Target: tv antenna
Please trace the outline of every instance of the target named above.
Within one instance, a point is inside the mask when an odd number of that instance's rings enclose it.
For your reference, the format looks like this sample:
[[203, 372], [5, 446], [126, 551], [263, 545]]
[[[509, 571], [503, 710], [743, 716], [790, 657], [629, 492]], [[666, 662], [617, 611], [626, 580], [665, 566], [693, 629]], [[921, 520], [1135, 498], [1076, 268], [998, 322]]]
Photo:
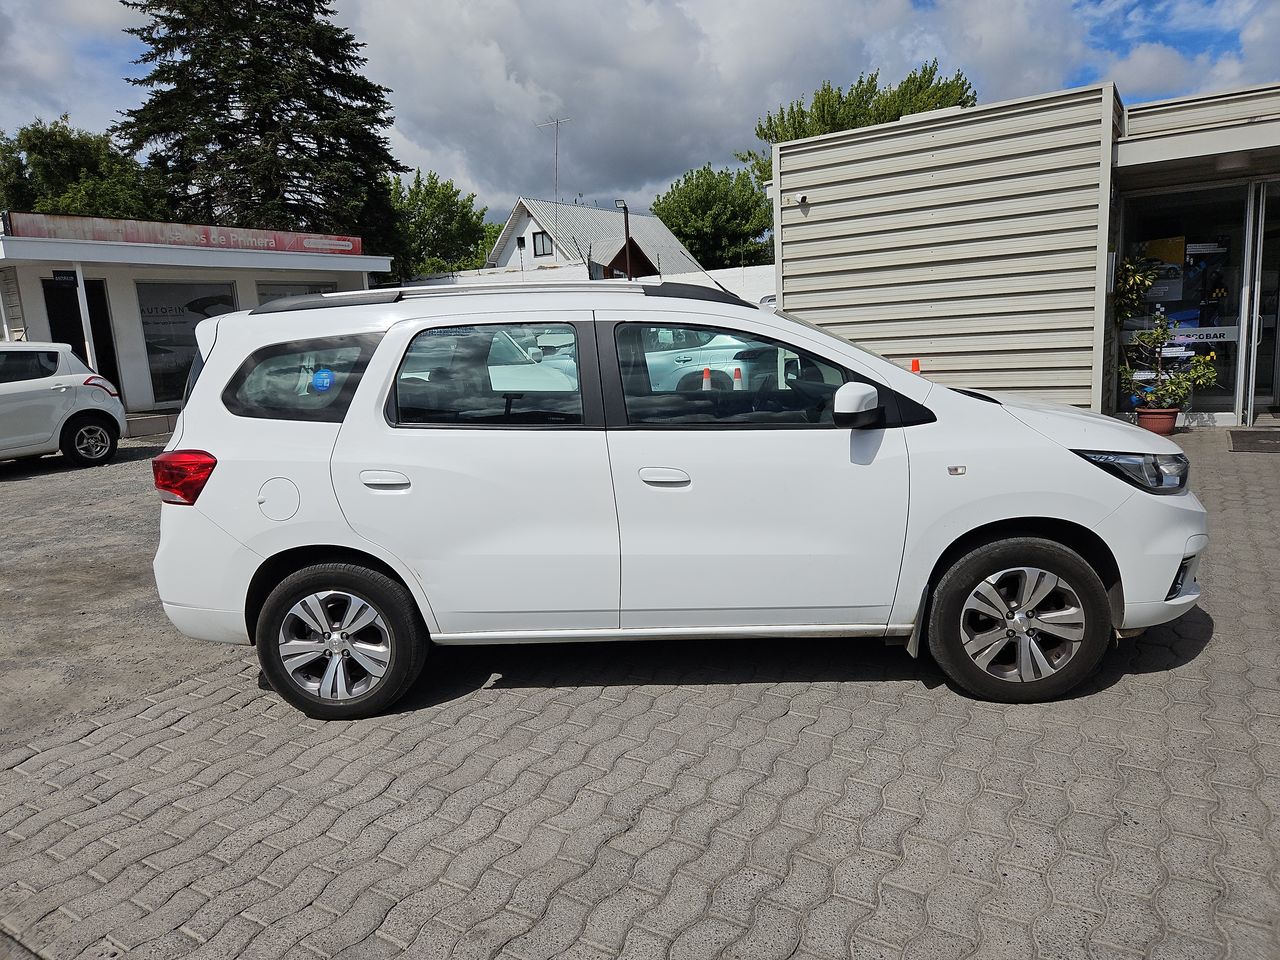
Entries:
[[539, 128], [554, 126], [554, 200], [557, 206], [553, 208], [553, 233], [556, 232], [556, 223], [558, 206], [560, 199], [558, 184], [558, 148], [559, 128], [562, 123], [570, 122], [572, 118], [552, 118], [545, 122], [534, 124]]

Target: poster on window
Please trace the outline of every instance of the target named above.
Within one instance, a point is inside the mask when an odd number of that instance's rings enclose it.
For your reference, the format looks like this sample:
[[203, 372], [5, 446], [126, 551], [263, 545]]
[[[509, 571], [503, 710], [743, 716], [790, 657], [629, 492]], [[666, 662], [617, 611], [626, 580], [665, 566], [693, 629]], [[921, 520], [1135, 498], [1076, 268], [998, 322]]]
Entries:
[[1151, 303], [1166, 303], [1180, 301], [1183, 297], [1184, 268], [1186, 257], [1186, 237], [1179, 236], [1149, 240], [1135, 245], [1134, 256], [1151, 261], [1156, 274], [1154, 282], [1146, 295], [1146, 300]]
[[335, 292], [337, 288], [336, 283], [331, 281], [317, 281], [313, 282], [299, 281], [275, 282], [257, 282], [258, 304], [262, 305], [281, 298]]
[[195, 351], [195, 326], [204, 319], [236, 310], [234, 284], [228, 283], [137, 282], [137, 289], [143, 334], [146, 345], [155, 403], [181, 403], [187, 377]]

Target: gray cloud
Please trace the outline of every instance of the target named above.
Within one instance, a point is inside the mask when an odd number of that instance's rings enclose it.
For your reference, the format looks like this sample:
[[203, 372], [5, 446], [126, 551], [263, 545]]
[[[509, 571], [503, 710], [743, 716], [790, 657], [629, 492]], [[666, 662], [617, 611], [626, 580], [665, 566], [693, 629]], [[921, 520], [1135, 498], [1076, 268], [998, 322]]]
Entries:
[[[404, 162], [451, 177], [500, 217], [517, 195], [552, 195], [552, 131], [534, 125], [556, 115], [574, 118], [561, 129], [560, 193], [605, 202], [623, 196], [638, 210], [685, 170], [705, 163], [728, 164], [735, 150], [753, 147], [755, 119], [780, 104], [807, 95], [824, 79], [846, 85], [862, 71], [880, 68], [886, 81], [937, 55], [946, 71], [963, 68], [985, 102], [1048, 91], [1085, 78], [1117, 78], [1129, 100], [1280, 80], [1273, 52], [1280, 43], [1280, 4], [1273, 0], [974, 0], [621, 0], [604, 6], [559, 0], [336, 0], [338, 19], [367, 44], [369, 76], [393, 89], [393, 149]], [[120, 32], [135, 16], [112, 0], [4, 0], [0, 13], [0, 129], [67, 111], [78, 125], [103, 130], [122, 109], [138, 104], [143, 92], [121, 81], [138, 47]], [[1195, 28], [1196, 23], [1238, 32], [1238, 44], [1210, 55], [1179, 52], [1160, 31]]]

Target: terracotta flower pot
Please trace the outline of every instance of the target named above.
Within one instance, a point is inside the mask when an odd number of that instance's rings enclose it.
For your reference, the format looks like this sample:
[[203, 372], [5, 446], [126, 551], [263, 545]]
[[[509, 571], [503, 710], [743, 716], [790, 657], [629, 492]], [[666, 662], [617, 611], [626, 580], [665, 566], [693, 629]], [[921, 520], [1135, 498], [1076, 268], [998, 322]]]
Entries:
[[1179, 408], [1138, 408], [1136, 412], [1137, 420], [1137, 425], [1157, 434], [1165, 436], [1171, 435], [1174, 431]]

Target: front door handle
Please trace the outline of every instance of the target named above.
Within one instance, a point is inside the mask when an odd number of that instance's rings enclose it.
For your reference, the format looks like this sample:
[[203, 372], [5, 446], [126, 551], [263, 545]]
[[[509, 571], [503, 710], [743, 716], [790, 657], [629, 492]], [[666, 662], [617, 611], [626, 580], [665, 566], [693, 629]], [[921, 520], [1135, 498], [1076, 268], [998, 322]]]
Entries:
[[686, 472], [677, 468], [665, 467], [645, 467], [640, 469], [638, 473], [641, 480], [648, 485], [668, 487], [685, 486], [691, 484], [691, 478]]
[[365, 486], [375, 490], [384, 491], [407, 490], [411, 487], [410, 479], [404, 474], [396, 471], [382, 470], [362, 470], [359, 475], [360, 480]]

